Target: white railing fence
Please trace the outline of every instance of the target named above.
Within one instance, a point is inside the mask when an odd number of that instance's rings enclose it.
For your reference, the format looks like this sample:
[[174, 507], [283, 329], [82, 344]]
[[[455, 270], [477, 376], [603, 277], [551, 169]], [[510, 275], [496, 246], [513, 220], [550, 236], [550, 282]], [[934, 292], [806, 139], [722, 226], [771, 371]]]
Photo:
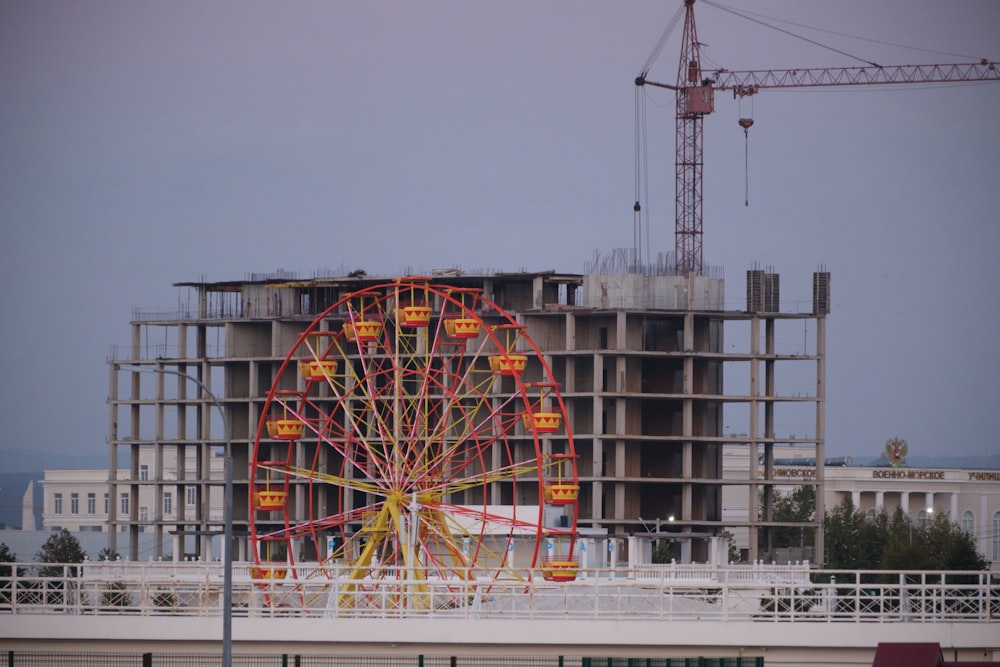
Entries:
[[[574, 582], [546, 582], [540, 570], [509, 571], [501, 579], [473, 570], [453, 579], [444, 579], [408, 569], [383, 569], [377, 578], [363, 577], [345, 566], [297, 565], [286, 568], [285, 579], [251, 579], [251, 563], [236, 563], [233, 572], [233, 612], [235, 616], [361, 617], [424, 617], [512, 619], [710, 620], [767, 622], [828, 621], [867, 623], [1000, 623], [1000, 576], [986, 572], [909, 572], [809, 570], [808, 564], [781, 566], [764, 564], [716, 567], [674, 564], [610, 569], [581, 570]], [[223, 601], [223, 569], [218, 562], [165, 563], [103, 562], [65, 565], [0, 564], [0, 614], [111, 614], [219, 616]]]

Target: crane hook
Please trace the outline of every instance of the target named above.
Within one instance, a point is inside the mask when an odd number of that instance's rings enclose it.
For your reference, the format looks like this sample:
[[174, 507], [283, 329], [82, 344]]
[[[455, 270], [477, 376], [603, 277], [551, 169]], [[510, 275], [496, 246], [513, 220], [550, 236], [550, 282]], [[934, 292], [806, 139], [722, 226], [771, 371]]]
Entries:
[[743, 128], [745, 136], [745, 206], [748, 206], [748, 189], [749, 185], [748, 180], [748, 133], [749, 129], [754, 123], [753, 119], [748, 117], [743, 117], [738, 120], [738, 124]]

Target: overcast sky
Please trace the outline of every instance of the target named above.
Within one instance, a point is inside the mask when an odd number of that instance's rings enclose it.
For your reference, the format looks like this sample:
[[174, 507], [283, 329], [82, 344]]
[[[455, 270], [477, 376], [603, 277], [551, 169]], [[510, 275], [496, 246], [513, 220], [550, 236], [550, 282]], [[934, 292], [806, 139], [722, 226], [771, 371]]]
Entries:
[[[635, 80], [680, 1], [517, 0], [501, 2], [254, 1], [0, 1], [0, 277], [3, 451], [22, 448], [89, 453], [106, 452], [108, 359], [112, 346], [128, 344], [133, 308], [171, 310], [180, 298], [175, 282], [242, 279], [251, 272], [328, 270], [389, 275], [446, 268], [581, 272], [594, 252], [631, 246], [635, 189]], [[912, 455], [996, 453], [1000, 423], [1000, 353], [997, 346], [1000, 277], [1000, 83], [767, 92], [741, 103], [722, 93], [704, 127], [705, 262], [726, 272], [728, 308], [744, 307], [746, 269], [755, 264], [781, 273], [782, 300], [790, 310], [810, 300], [811, 273], [822, 265], [832, 272], [833, 309], [828, 328], [827, 453], [874, 457], [894, 435], [908, 440]], [[756, 19], [831, 47], [827, 49], [700, 3], [696, 6], [705, 67], [743, 69], [1000, 60], [1000, 3], [995, 0], [761, 0], [741, 3]], [[650, 250], [672, 251], [674, 130], [672, 94], [647, 87]], [[681, 35], [679, 26], [648, 74], [650, 79], [674, 82]], [[736, 122], [742, 115], [755, 118], [749, 137], [749, 206], [745, 206], [744, 135]]]

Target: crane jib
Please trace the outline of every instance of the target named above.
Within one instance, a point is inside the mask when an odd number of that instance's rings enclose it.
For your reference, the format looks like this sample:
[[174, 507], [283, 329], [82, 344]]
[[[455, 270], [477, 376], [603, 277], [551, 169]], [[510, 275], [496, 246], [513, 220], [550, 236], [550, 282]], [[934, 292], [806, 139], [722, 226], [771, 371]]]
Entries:
[[758, 89], [773, 88], [839, 86], [958, 82], [1000, 80], [1000, 68], [996, 63], [984, 60], [977, 63], [936, 64], [895, 66], [752, 70], [748, 71], [716, 71], [710, 78], [714, 89], [734, 90], [737, 94], [754, 94]]

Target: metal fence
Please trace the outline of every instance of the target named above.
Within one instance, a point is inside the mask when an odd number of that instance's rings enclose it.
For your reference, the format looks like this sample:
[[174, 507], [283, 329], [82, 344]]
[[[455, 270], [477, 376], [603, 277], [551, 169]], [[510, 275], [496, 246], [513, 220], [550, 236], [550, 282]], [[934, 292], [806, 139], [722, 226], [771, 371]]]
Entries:
[[[935, 623], [939, 622], [1000, 623], [1000, 576], [986, 572], [811, 571], [801, 566], [690, 568], [667, 567], [635, 569], [581, 570], [573, 582], [547, 582], [540, 571], [509, 571], [502, 580], [471, 571], [463, 579], [443, 580], [401, 568], [385, 568], [362, 579], [352, 579], [350, 569], [334, 566], [289, 566], [281, 579], [253, 580], [246, 563], [234, 566], [232, 601], [233, 616], [279, 617], [502, 619], [704, 620], [769, 622], [824, 621]], [[117, 562], [38, 567], [36, 563], [0, 567], [0, 614], [220, 616], [223, 608], [223, 571], [220, 563], [154, 563]]]
[[[236, 667], [764, 667], [764, 657], [698, 657], [676, 658], [621, 656], [494, 656], [486, 655], [464, 656], [403, 655], [314, 655], [280, 654], [259, 655], [235, 654], [231, 663]], [[7, 651], [7, 667], [58, 667], [62, 666], [87, 667], [213, 667], [221, 664], [221, 655], [206, 653], [164, 653], [31, 652]]]

